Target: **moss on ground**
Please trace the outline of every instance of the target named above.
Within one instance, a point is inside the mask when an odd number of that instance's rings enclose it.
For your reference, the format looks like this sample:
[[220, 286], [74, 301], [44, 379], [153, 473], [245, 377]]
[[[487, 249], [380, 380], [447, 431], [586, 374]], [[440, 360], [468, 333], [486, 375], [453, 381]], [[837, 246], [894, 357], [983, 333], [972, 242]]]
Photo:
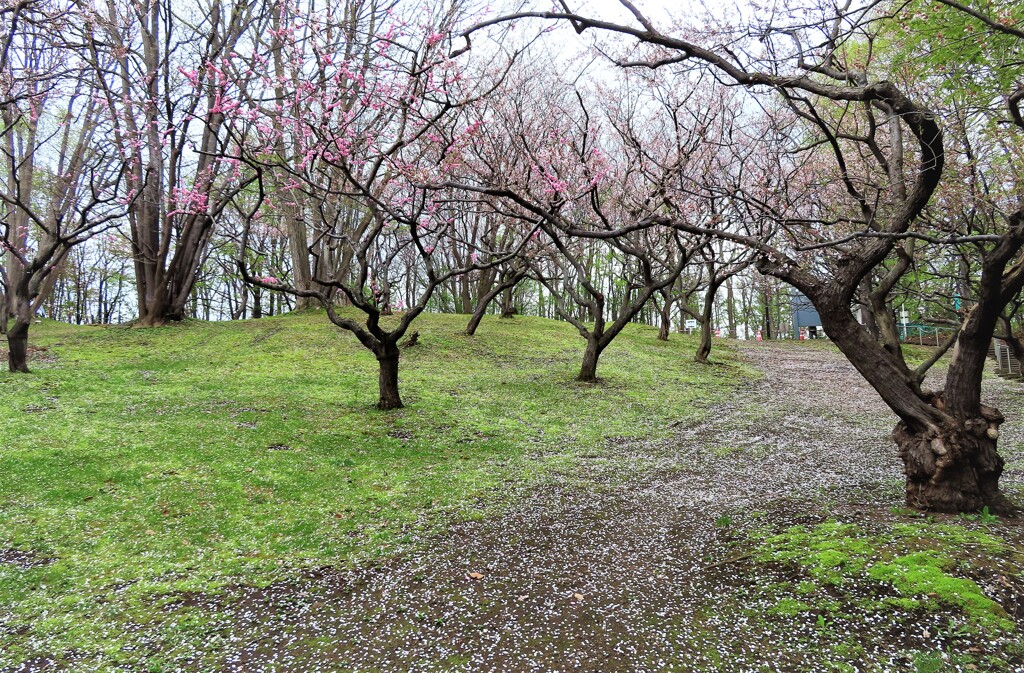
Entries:
[[[840, 587], [869, 579], [884, 586], [876, 593], [884, 598], [859, 601], [854, 607], [871, 610], [882, 610], [890, 608], [935, 610], [953, 608], [963, 613], [966, 627], [979, 633], [1014, 631], [1015, 625], [1001, 605], [986, 596], [976, 581], [955, 575], [969, 550], [987, 555], [1011, 553], [1011, 549], [999, 538], [989, 533], [954, 524], [904, 523], [869, 530], [857, 524], [828, 521], [814, 526], [794, 526], [781, 533], [764, 535], [758, 539], [753, 558], [764, 563], [785, 563], [793, 565], [811, 579], [798, 581], [785, 588], [800, 596], [812, 595], [820, 587]], [[774, 609], [780, 613], [795, 614], [794, 605], [806, 605], [805, 612], [819, 611], [820, 607], [783, 595]]]
[[[1012, 671], [1024, 657], [1024, 647], [1018, 639], [1019, 626], [982, 583], [982, 579], [1019, 577], [1021, 560], [1015, 527], [1005, 527], [994, 517], [982, 515], [940, 519], [899, 512], [892, 516], [858, 522], [832, 520], [774, 530], [755, 520], [737, 539], [736, 545], [747, 550], [753, 567], [748, 576], [764, 578], [740, 591], [748, 602], [747, 616], [754, 622], [753, 633], [794, 632], [793, 645], [798, 651], [820, 650], [823, 660], [833, 661], [833, 671], [857, 664], [856, 670], [891, 670], [887, 665], [913, 671]], [[888, 660], [875, 653], [865, 658], [864, 646], [886, 636], [894, 647]], [[903, 517], [912, 515], [916, 520], [907, 523]], [[858, 667], [873, 661], [866, 669]]]

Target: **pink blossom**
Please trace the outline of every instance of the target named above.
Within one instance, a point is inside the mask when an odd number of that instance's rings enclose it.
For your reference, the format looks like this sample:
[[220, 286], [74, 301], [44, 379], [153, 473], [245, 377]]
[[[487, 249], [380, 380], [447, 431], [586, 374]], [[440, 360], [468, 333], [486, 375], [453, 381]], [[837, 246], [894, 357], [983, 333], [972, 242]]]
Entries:
[[186, 70], [182, 67], [178, 67], [178, 72], [188, 79], [191, 84], [195, 87], [199, 87], [199, 79], [198, 74], [196, 70]]

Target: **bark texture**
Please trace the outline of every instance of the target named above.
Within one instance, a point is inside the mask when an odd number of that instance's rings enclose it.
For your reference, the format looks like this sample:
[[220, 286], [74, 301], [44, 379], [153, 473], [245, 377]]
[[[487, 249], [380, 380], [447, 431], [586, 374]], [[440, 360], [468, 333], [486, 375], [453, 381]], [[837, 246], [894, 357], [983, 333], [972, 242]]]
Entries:
[[[979, 510], [987, 506], [991, 512], [1006, 514], [1014, 510], [999, 489], [999, 481], [1005, 462], [996, 449], [1000, 426], [1004, 419], [1001, 413], [993, 408], [982, 406], [980, 416], [966, 420], [956, 425], [946, 425], [937, 433], [911, 430], [905, 423], [898, 423], [892, 435], [903, 461], [906, 478], [906, 502], [911, 507], [949, 513]], [[941, 405], [941, 398], [937, 398], [937, 404]]]
[[21, 320], [16, 320], [14, 324], [10, 329], [7, 334], [9, 354], [8, 357], [9, 371], [13, 373], [28, 373], [27, 358], [29, 323]]
[[398, 375], [400, 352], [397, 346], [393, 344], [386, 344], [376, 355], [379, 365], [379, 401], [377, 407], [382, 410], [398, 409], [403, 407], [398, 388]]
[[587, 347], [586, 347], [580, 372], [576, 381], [587, 383], [593, 383], [597, 381], [597, 366], [601, 351], [603, 350], [600, 345], [598, 339], [592, 338], [587, 340]]

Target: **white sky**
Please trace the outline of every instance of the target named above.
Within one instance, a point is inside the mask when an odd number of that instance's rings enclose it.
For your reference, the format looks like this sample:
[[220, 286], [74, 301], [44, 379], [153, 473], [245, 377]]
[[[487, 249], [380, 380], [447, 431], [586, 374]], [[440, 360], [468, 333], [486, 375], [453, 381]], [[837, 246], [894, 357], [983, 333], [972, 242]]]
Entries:
[[[749, 0], [631, 0], [635, 7], [659, 29], [671, 34], [676, 23], [691, 20], [700, 15], [710, 14], [722, 19], [728, 16], [736, 17], [749, 13]], [[579, 37], [568, 24], [564, 23], [544, 41], [552, 51], [567, 59], [584, 51], [596, 40], [611, 41], [615, 36], [590, 30]], [[618, 0], [567, 0], [568, 6], [584, 16], [639, 27], [637, 20]], [[538, 11], [551, 10], [556, 3], [549, 0], [532, 0], [531, 8]], [[547, 23], [537, 19], [529, 25], [531, 30], [539, 30]]]

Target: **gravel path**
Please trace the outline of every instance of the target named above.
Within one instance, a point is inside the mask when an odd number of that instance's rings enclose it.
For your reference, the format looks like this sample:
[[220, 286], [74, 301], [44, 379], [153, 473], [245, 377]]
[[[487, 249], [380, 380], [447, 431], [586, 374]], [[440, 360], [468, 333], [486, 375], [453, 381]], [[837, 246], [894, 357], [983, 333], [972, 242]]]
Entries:
[[[721, 609], [736, 602], [738, 587], [751, 581], [731, 556], [728, 520], [769, 512], [797, 521], [831, 507], [901, 505], [901, 470], [889, 435], [895, 419], [842, 357], [828, 350], [746, 342], [739, 348], [766, 376], [746, 388], [697, 426], [680, 427], [670, 441], [610, 445], [609, 454], [585, 461], [582, 471], [537, 492], [502, 517], [464, 524], [420, 554], [362, 571], [320, 574], [302, 583], [239, 591], [228, 605], [227, 658], [223, 671], [590, 671], [815, 670], [814, 655], [752, 637], [741, 610]], [[1020, 384], [996, 380], [987, 384], [998, 401], [1021, 409]], [[1012, 418], [1002, 443], [1019, 463], [1022, 423]], [[1019, 481], [1024, 474], [1010, 470], [1008, 478]]]

